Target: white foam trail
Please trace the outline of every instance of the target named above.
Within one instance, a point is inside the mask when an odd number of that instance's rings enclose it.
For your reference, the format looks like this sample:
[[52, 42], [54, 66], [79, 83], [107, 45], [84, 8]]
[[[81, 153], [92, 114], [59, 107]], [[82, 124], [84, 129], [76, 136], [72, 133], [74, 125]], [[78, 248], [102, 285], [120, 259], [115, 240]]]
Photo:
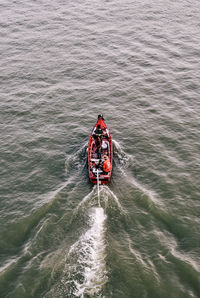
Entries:
[[[73, 280], [70, 278], [71, 287], [75, 288], [73, 294], [83, 298], [85, 294], [92, 295], [96, 295], [101, 292], [103, 286], [107, 280], [107, 276], [105, 258], [106, 255], [105, 250], [105, 246], [104, 235], [105, 231], [104, 224], [106, 217], [103, 208], [92, 208], [90, 216], [90, 226], [89, 230], [81, 236], [77, 242], [72, 246], [70, 250], [67, 258], [73, 260], [73, 264], [67, 269], [74, 271], [74, 268], [76, 268], [76, 272], [72, 272], [70, 276], [73, 276]], [[78, 266], [73, 266], [75, 261]]]
[[104, 185], [105, 186], [101, 186], [100, 193], [102, 193], [104, 196], [104, 201], [107, 200], [105, 201], [109, 201], [110, 198], [114, 200], [114, 201], [117, 205], [120, 211], [124, 214], [126, 214], [126, 212], [120, 203], [118, 197], [112, 192], [108, 186]]
[[99, 207], [101, 207], [100, 202], [100, 198], [99, 185], [99, 172], [97, 169], [97, 185], [98, 199], [98, 203]]

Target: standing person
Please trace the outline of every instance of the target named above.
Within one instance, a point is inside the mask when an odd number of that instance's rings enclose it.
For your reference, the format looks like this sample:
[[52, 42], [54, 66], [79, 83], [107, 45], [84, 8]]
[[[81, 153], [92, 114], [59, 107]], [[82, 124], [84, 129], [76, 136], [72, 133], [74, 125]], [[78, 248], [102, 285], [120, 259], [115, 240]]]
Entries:
[[100, 119], [104, 120], [104, 118], [102, 114], [99, 114], [98, 117], [98, 121]]
[[96, 125], [98, 126], [94, 129], [93, 133], [94, 141], [95, 139], [96, 152], [98, 156], [98, 158], [101, 158], [101, 138], [103, 134], [103, 132], [100, 125]]
[[96, 128], [95, 126], [95, 129], [93, 131], [93, 136], [95, 137], [96, 136], [100, 136], [100, 138], [103, 134], [103, 132], [100, 125], [98, 124]]

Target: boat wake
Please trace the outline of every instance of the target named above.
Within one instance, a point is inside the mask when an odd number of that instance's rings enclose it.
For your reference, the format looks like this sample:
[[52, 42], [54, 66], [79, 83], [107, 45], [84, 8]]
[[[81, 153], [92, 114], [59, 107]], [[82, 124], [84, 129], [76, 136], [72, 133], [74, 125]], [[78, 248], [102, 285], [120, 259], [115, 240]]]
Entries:
[[[124, 234], [124, 246], [127, 244], [131, 257], [139, 264], [138, 267], [145, 268], [145, 272], [153, 272], [157, 282], [159, 282], [159, 276], [151, 260], [144, 261], [140, 248], [134, 247], [131, 239], [127, 233], [129, 230], [129, 224], [133, 219], [129, 221], [130, 217], [130, 209], [125, 209], [125, 206], [132, 206], [141, 211], [145, 208], [147, 216], [152, 215], [166, 225], [170, 231], [176, 232], [172, 226], [173, 220], [164, 209], [164, 205], [159, 199], [156, 193], [139, 182], [126, 170], [132, 163], [132, 159], [123, 150], [117, 141], [113, 141], [115, 164], [116, 170], [120, 170], [119, 178], [115, 173], [110, 186], [104, 185], [94, 185], [90, 192], [81, 201], [79, 194], [76, 197], [79, 203], [76, 202], [76, 208], [71, 209], [70, 217], [67, 222], [68, 226], [67, 235], [67, 245], [63, 245], [62, 266], [59, 277], [55, 274], [57, 280], [50, 292], [46, 293], [45, 298], [54, 297], [105, 297], [105, 294], [108, 289], [107, 285], [109, 280], [109, 276], [112, 266], [108, 267], [106, 260], [110, 265], [109, 258], [109, 236], [113, 235], [111, 240], [115, 243], [121, 243], [118, 239], [119, 231], [121, 231], [120, 236]], [[71, 164], [75, 165], [75, 169], [79, 174], [83, 168], [83, 164], [86, 160], [84, 153], [86, 156], [86, 144], [75, 155], [70, 157], [66, 162], [66, 170], [74, 170]], [[183, 264], [178, 261], [176, 255], [174, 256], [169, 250], [167, 261], [177, 263], [177, 268], [182, 268]], [[111, 189], [119, 189], [119, 199]], [[80, 187], [80, 184], [76, 184], [73, 190], [75, 194]], [[121, 254], [122, 248], [122, 244], [115, 250]], [[125, 182], [118, 186], [116, 181], [122, 181], [122, 176]], [[121, 203], [122, 195], [126, 197], [126, 202]], [[141, 278], [147, 278], [144, 273]]]
[[78, 216], [84, 212], [85, 212], [90, 208], [98, 206], [103, 208], [106, 210], [110, 208], [111, 209], [117, 209], [117, 211], [121, 214], [126, 214], [126, 212], [120, 202], [118, 198], [110, 188], [106, 185], [100, 185], [99, 190], [97, 185], [95, 185], [90, 193], [83, 198], [74, 211], [74, 214], [73, 219], [74, 219]]
[[66, 263], [64, 271], [64, 276], [62, 279], [62, 283], [65, 287], [66, 294], [67, 292], [69, 297], [84, 297], [84, 295], [88, 295], [94, 297], [101, 297], [102, 288], [107, 281], [107, 275], [105, 258], [106, 256], [105, 247], [106, 249], [105, 240], [105, 226], [106, 216], [103, 209], [98, 207], [90, 209], [89, 220], [89, 229], [81, 235], [77, 242], [72, 245], [66, 257]]
[[[69, 219], [68, 226], [73, 233], [69, 233], [70, 236], [68, 238], [73, 236], [70, 241], [72, 245], [65, 248], [65, 255], [64, 266], [59, 280], [51, 290], [47, 293], [45, 297], [52, 297], [56, 295], [60, 295], [63, 297], [104, 297], [105, 286], [108, 280], [108, 274], [109, 270], [106, 265], [107, 250], [105, 238], [106, 238], [107, 222], [110, 216], [114, 216], [116, 220], [120, 216], [125, 216], [126, 212], [121, 204], [119, 199], [111, 189], [106, 185], [94, 185], [90, 193], [85, 196], [77, 205]], [[75, 172], [79, 175], [82, 170], [86, 159], [85, 159], [87, 144], [86, 144], [66, 160], [66, 172], [77, 170]], [[120, 146], [116, 151], [117, 159], [120, 159], [122, 164], [127, 159], [123, 150], [119, 150]]]
[[133, 163], [133, 157], [129, 155], [123, 150], [121, 145], [120, 144], [120, 143], [115, 140], [112, 141], [113, 145], [113, 149], [115, 160], [116, 158], [118, 162], [118, 166], [119, 165], [122, 172], [123, 172], [124, 168], [126, 168], [131, 164]]
[[70, 173], [73, 170], [80, 170], [84, 168], [84, 164], [86, 163], [86, 153], [88, 144], [86, 143], [74, 154], [70, 155], [66, 158], [65, 165], [66, 174]]
[[[108, 274], [109, 270], [106, 265], [107, 251], [106, 240], [107, 222], [109, 214], [114, 210], [118, 214], [124, 213], [124, 211], [117, 196], [110, 190], [108, 186], [100, 185], [99, 191], [100, 207], [99, 206], [97, 185], [94, 185], [91, 192], [84, 197], [74, 210], [72, 217], [73, 218], [70, 224], [73, 234], [77, 238], [72, 243], [70, 247], [66, 248], [64, 266], [58, 283], [50, 291], [45, 297], [53, 297], [58, 294], [64, 297], [104, 297], [105, 286], [108, 281]], [[74, 227], [76, 227], [76, 232], [74, 231]]]
[[102, 207], [103, 205], [105, 209], [110, 208], [115, 208], [122, 214], [126, 214], [126, 211], [121, 204], [118, 198], [111, 189], [107, 186], [100, 186], [100, 200]]

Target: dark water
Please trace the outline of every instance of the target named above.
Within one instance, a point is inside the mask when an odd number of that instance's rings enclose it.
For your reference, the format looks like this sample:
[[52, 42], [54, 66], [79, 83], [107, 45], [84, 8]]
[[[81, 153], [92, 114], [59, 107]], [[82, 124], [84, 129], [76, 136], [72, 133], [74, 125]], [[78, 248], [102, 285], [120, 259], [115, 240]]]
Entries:
[[[3, 0], [0, 5], [0, 124], [1, 128], [0, 145], [1, 149], [0, 232], [0, 297], [22, 298], [27, 297], [114, 297], [118, 298], [139, 297], [200, 297], [200, 156], [200, 101], [199, 97], [200, 81], [200, 2], [195, 0], [96, 1], [41, 1], [13, 1]], [[114, 164], [112, 180], [109, 186], [100, 187], [99, 206], [96, 186], [89, 184], [87, 169], [87, 144], [90, 132], [99, 113], [103, 113], [114, 141]]]

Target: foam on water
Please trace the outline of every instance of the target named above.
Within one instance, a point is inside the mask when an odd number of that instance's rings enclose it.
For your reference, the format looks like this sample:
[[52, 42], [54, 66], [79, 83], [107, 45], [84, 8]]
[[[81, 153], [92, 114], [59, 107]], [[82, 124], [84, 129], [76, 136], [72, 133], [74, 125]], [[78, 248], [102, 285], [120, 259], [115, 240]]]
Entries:
[[80, 168], [82, 167], [83, 163], [85, 160], [88, 143], [85, 143], [78, 151], [73, 154], [68, 156], [65, 162], [65, 167], [67, 174], [71, 170], [75, 168], [81, 169]]
[[105, 248], [105, 241], [104, 237], [105, 229], [105, 224], [106, 216], [102, 208], [92, 208], [89, 216], [89, 220], [90, 228], [85, 232], [81, 235], [77, 242], [73, 244], [66, 258], [66, 275], [62, 281], [66, 286], [71, 295], [80, 297], [84, 297], [84, 294], [93, 295], [100, 295], [103, 287], [107, 280], [107, 275], [105, 259], [106, 255]]
[[157, 199], [156, 195], [153, 191], [146, 188], [140, 183], [135, 179], [134, 179], [132, 175], [130, 176], [132, 177], [127, 177], [127, 172], [124, 169], [130, 164], [128, 163], [133, 163], [133, 157], [129, 156], [122, 148], [122, 147], [119, 142], [118, 142], [115, 140], [113, 140], [114, 152], [119, 162], [119, 167], [122, 173], [122, 174], [128, 178], [127, 181], [128, 181], [145, 194], [148, 195], [148, 196], [152, 202], [156, 203], [161, 204], [159, 200]]
[[155, 204], [161, 206], [165, 205], [161, 202], [154, 191], [149, 189], [148, 189], [134, 178], [132, 177], [130, 177], [126, 180], [128, 181], [138, 189], [139, 189], [145, 196], [146, 194], [149, 199], [150, 205]]
[[95, 185], [90, 193], [85, 196], [80, 202], [75, 209], [73, 213], [74, 213], [74, 217], [76, 217], [78, 213], [83, 211], [86, 209], [84, 208], [89, 208], [95, 205], [96, 205], [95, 199], [97, 194], [97, 189], [96, 185]]
[[120, 168], [123, 173], [124, 173], [124, 169], [123, 168], [128, 166], [128, 165], [133, 162], [132, 161], [133, 157], [127, 154], [122, 148], [122, 147], [118, 141], [114, 140], [112, 140], [114, 153], [114, 156], [116, 156], [118, 160], [120, 166], [121, 166]]
[[122, 214], [126, 214], [126, 212], [122, 206], [118, 198], [111, 190], [107, 185], [105, 185], [100, 187], [100, 199], [102, 196], [102, 199], [106, 207], [109, 202], [114, 202], [117, 206], [117, 207]]

